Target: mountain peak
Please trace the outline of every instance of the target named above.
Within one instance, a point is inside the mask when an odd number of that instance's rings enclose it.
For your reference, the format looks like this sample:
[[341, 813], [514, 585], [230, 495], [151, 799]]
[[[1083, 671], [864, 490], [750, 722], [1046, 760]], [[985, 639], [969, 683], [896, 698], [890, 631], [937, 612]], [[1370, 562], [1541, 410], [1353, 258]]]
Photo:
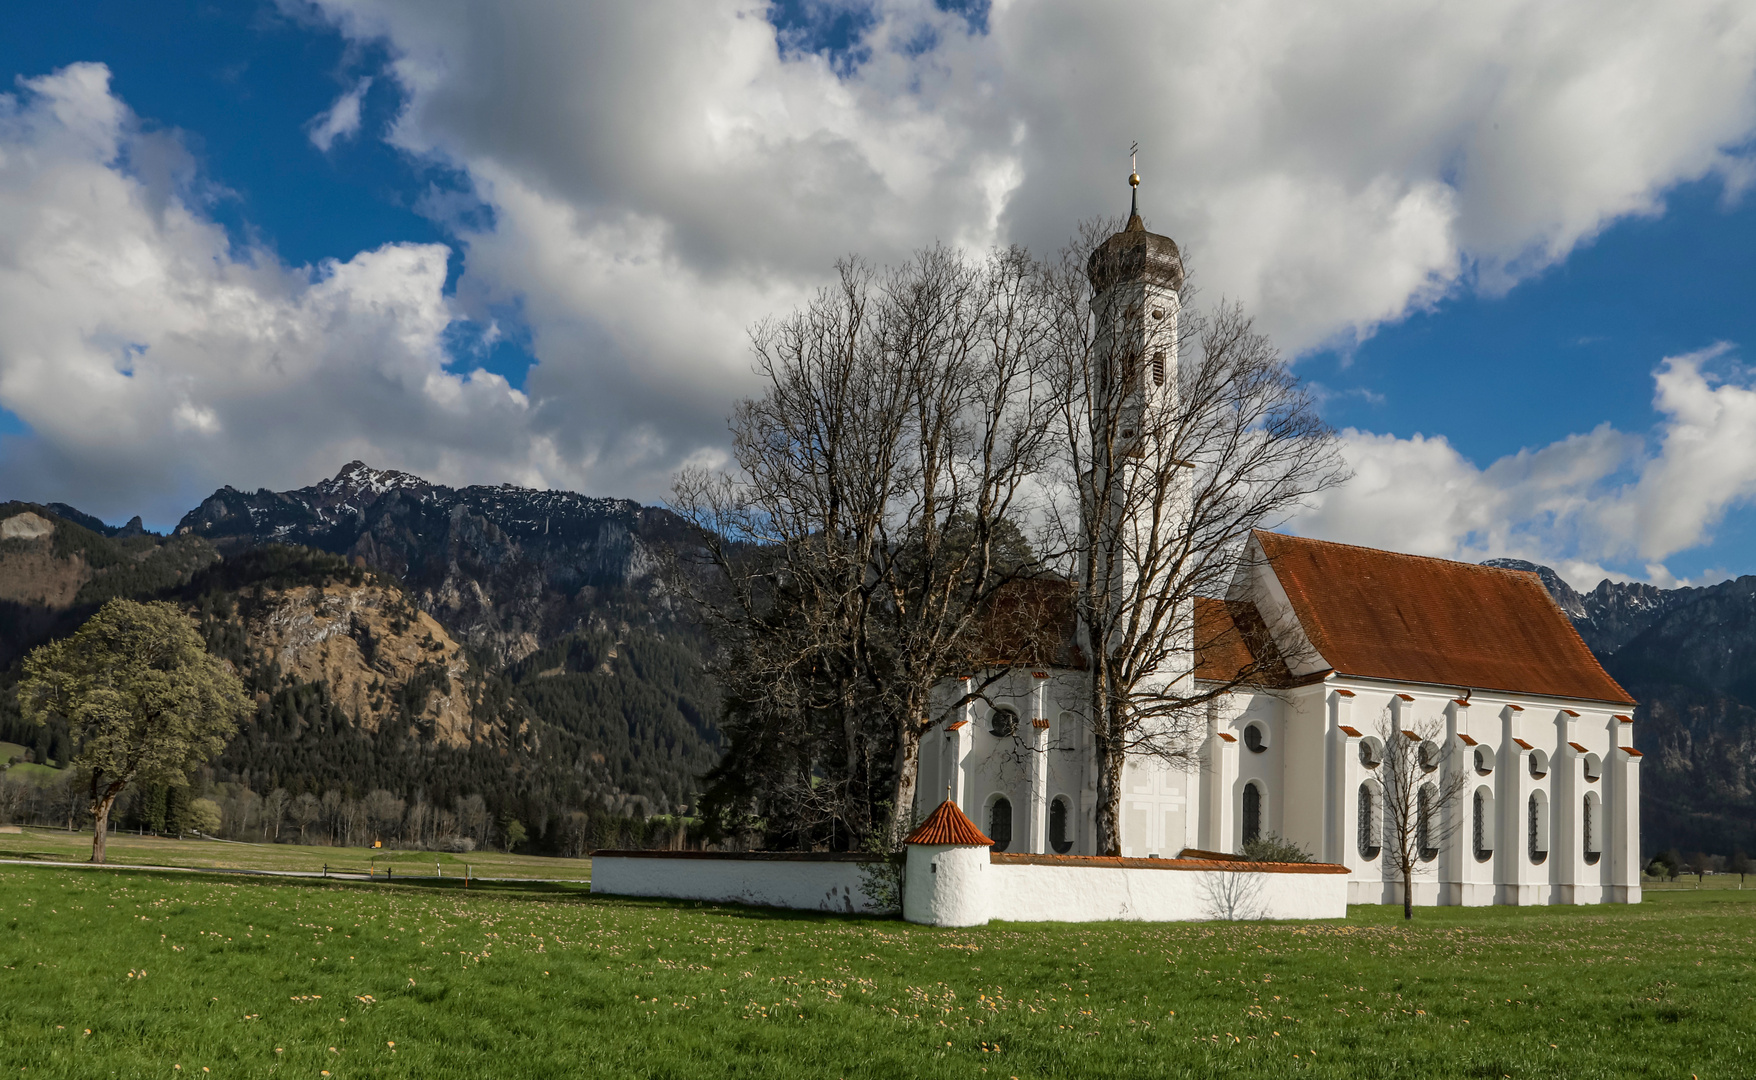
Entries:
[[358, 460], [353, 460], [342, 467], [333, 479], [312, 486], [323, 494], [366, 492], [376, 496], [397, 489], [425, 487], [431, 486], [427, 481], [415, 475], [397, 470], [381, 470], [375, 469]]

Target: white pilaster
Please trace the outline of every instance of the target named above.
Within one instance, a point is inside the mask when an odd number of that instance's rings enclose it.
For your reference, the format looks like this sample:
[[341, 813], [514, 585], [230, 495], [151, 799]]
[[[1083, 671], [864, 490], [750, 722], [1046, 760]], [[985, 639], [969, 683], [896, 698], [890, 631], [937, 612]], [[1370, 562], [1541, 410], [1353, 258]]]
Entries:
[[1348, 735], [1341, 730], [1352, 726], [1352, 708], [1355, 696], [1352, 691], [1338, 689], [1329, 693], [1327, 704], [1325, 818], [1323, 860], [1332, 863], [1344, 863], [1349, 836], [1350, 805], [1353, 800], [1353, 785], [1348, 783], [1348, 764], [1351, 749]]
[[1557, 710], [1554, 722], [1554, 749], [1551, 754], [1549, 781], [1551, 836], [1547, 863], [1552, 891], [1551, 903], [1572, 904], [1578, 902], [1578, 891], [1583, 865], [1582, 803], [1584, 782], [1583, 775], [1584, 755], [1575, 748], [1576, 723], [1580, 713], [1567, 709]]
[[1026, 827], [1029, 853], [1042, 854], [1047, 852], [1048, 783], [1048, 747], [1051, 721], [1040, 715], [1031, 720], [1029, 768], [1029, 802]]
[[1498, 902], [1506, 904], [1529, 904], [1534, 902], [1535, 894], [1527, 852], [1527, 803], [1530, 792], [1527, 751], [1521, 739], [1522, 706], [1508, 705], [1501, 710], [1501, 737], [1494, 784], [1499, 831], [1495, 860]]
[[1623, 724], [1618, 734], [1620, 745], [1611, 750], [1606, 769], [1611, 786], [1606, 798], [1606, 843], [1611, 861], [1611, 901], [1625, 903], [1641, 902], [1639, 832], [1640, 752], [1632, 748], [1632, 725]]

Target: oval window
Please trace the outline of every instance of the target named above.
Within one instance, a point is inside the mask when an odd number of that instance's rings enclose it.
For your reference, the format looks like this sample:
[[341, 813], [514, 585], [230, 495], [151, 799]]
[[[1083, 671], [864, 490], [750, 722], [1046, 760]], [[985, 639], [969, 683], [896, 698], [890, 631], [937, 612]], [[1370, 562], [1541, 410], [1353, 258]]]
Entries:
[[1245, 728], [1244, 735], [1244, 743], [1249, 750], [1255, 753], [1262, 753], [1268, 748], [1264, 730], [1260, 724], [1252, 723]]
[[1490, 775], [1494, 769], [1494, 754], [1491, 748], [1484, 746], [1477, 746], [1474, 751], [1474, 762], [1476, 771], [1482, 775]]
[[1360, 762], [1363, 766], [1369, 769], [1376, 769], [1382, 763], [1382, 745], [1378, 739], [1370, 737], [1361, 740], [1358, 753]]
[[1475, 858], [1479, 862], [1486, 862], [1492, 857], [1494, 846], [1493, 834], [1494, 830], [1494, 799], [1490, 790], [1485, 787], [1477, 789], [1473, 799], [1473, 845]]
[[1378, 839], [1379, 833], [1378, 800], [1370, 782], [1361, 784], [1358, 790], [1358, 849], [1362, 858], [1368, 861], [1376, 859], [1382, 849]]
[[1002, 738], [1011, 737], [1018, 730], [1018, 721], [1017, 714], [1008, 708], [995, 709], [990, 716], [990, 731], [992, 735]]

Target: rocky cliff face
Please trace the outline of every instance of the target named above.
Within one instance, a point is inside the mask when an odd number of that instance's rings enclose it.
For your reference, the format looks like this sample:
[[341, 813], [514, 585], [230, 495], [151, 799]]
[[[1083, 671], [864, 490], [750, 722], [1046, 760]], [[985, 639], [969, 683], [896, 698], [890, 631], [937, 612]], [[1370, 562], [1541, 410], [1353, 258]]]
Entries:
[[305, 683], [326, 683], [331, 696], [364, 732], [373, 733], [404, 715], [398, 704], [405, 701], [414, 728], [408, 734], [429, 738], [445, 746], [462, 747], [492, 734], [491, 725], [475, 717], [468, 659], [461, 648], [433, 618], [415, 609], [401, 592], [374, 585], [333, 584], [267, 592], [253, 606], [246, 628], [249, 651], [276, 665], [281, 674]]
[[353, 461], [330, 480], [292, 491], [243, 493], [228, 487], [216, 492], [178, 523], [177, 534], [204, 537], [225, 553], [267, 543], [300, 544], [353, 557], [402, 581], [419, 604], [457, 639], [490, 655], [497, 666], [510, 666], [566, 633], [629, 618], [641, 624], [663, 624], [674, 618], [669, 602], [655, 584], [661, 553], [684, 535], [680, 522], [667, 512], [628, 501], [505, 486], [451, 489], [402, 472], [377, 470]]
[[13, 502], [0, 504], [0, 672], [38, 643], [70, 631], [107, 599], [116, 596], [133, 596], [187, 584], [195, 573], [218, 558], [212, 546], [194, 536], [171, 539], [123, 529], [95, 532], [80, 522], [88, 519], [104, 529], [103, 523], [58, 504], [43, 505]]

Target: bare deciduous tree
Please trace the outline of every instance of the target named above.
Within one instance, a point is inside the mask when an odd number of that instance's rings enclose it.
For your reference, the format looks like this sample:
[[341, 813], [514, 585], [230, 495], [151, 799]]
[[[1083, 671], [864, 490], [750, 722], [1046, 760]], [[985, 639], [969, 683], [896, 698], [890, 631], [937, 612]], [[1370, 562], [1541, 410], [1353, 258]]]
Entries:
[[309, 792], [304, 792], [292, 801], [289, 807], [288, 814], [299, 830], [299, 843], [304, 844], [307, 829], [322, 816], [322, 805], [317, 797]]
[[278, 842], [279, 833], [291, 800], [290, 794], [283, 788], [276, 787], [263, 799], [261, 820], [265, 833], [271, 841]]
[[[1224, 597], [1245, 565], [1252, 529], [1277, 525], [1309, 499], [1347, 476], [1333, 434], [1317, 415], [1311, 397], [1241, 308], [1229, 303], [1201, 313], [1182, 305], [1182, 263], [1170, 241], [1144, 233], [1137, 220], [1106, 239], [1110, 226], [1090, 222], [1046, 277], [1055, 311], [1052, 374], [1057, 458], [1046, 548], [1073, 553], [1077, 563], [1069, 569], [1091, 665], [1084, 711], [1097, 754], [1097, 852], [1120, 854], [1121, 776], [1128, 756], [1147, 755], [1183, 765], [1193, 765], [1208, 703], [1242, 686], [1263, 682], [1272, 653], [1219, 681], [1194, 681], [1196, 597]], [[1131, 287], [1151, 267], [1153, 289]]]
[[933, 689], [976, 663], [983, 608], [1008, 581], [1035, 571], [1034, 559], [1014, 522], [1029, 517], [1029, 484], [1046, 462], [1042, 365], [1048, 330], [1038, 269], [1022, 251], [1004, 251], [979, 260], [942, 248], [923, 252], [905, 266], [880, 274], [855, 261], [840, 264], [838, 284], [789, 317], [762, 324], [752, 334], [763, 395], [740, 403], [731, 421], [735, 468], [728, 472], [684, 471], [675, 483], [673, 507], [698, 527], [707, 565], [693, 579], [725, 653], [717, 670], [727, 691], [734, 746], [718, 777], [743, 769], [758, 771], [766, 813], [840, 828], [838, 844], [894, 846], [911, 825], [920, 739], [947, 711]]
[[1413, 879], [1431, 872], [1441, 851], [1457, 836], [1467, 816], [1460, 811], [1472, 779], [1462, 763], [1449, 759], [1459, 751], [1446, 748], [1443, 727], [1438, 721], [1424, 720], [1404, 729], [1388, 708], [1379, 717], [1378, 735], [1383, 747], [1378, 776], [1382, 791], [1383, 866], [1400, 879], [1405, 919], [1413, 919]]

